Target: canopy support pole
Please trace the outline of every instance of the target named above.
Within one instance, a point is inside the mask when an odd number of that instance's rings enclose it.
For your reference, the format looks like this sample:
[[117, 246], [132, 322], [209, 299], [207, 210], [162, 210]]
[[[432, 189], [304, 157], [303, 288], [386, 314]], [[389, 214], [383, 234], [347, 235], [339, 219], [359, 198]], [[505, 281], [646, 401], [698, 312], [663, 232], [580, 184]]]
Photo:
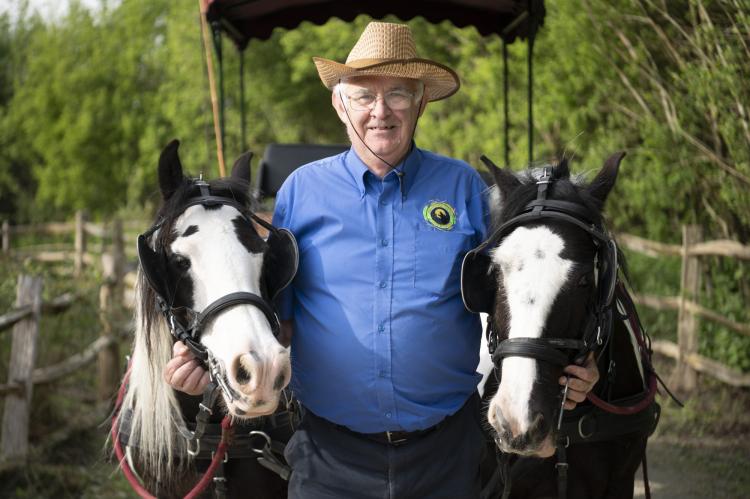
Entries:
[[528, 20], [529, 28], [528, 39], [527, 62], [527, 80], [528, 122], [528, 147], [529, 167], [531, 167], [533, 162], [533, 129], [534, 125], [533, 114], [533, 50], [536, 31], [533, 12], [533, 0], [527, 0], [527, 6], [529, 15]]
[[216, 139], [217, 157], [219, 168], [219, 176], [222, 177], [226, 176], [226, 171], [224, 159], [223, 134], [221, 129], [220, 118], [219, 104], [217, 96], [216, 85], [213, 69], [213, 59], [209, 42], [210, 35], [205, 13], [206, 12], [203, 1], [199, 0], [202, 37], [206, 62], [212, 108], [215, 139]]
[[508, 50], [507, 43], [503, 38], [502, 42], [503, 54], [503, 95], [504, 127], [504, 167], [508, 168], [510, 166], [509, 151], [509, 133], [510, 129], [509, 108], [509, 81], [508, 58]]
[[225, 155], [225, 108], [224, 67], [221, 30], [218, 21], [213, 21], [211, 24], [214, 48], [216, 52], [219, 71], [218, 79], [219, 83], [218, 87], [219, 93], [219, 125], [221, 137], [222, 149], [222, 155]]
[[244, 59], [244, 50], [239, 50], [240, 59], [239, 63], [240, 79], [240, 111], [241, 121], [240, 125], [241, 129], [241, 149], [240, 154], [244, 154], [247, 150], [246, 133], [245, 99], [245, 82]]

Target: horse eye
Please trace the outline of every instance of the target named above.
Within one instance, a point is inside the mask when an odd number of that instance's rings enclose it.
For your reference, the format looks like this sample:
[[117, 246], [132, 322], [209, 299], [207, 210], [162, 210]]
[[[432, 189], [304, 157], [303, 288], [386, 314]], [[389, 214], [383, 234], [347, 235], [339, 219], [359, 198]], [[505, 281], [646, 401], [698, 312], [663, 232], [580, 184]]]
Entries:
[[179, 269], [184, 271], [189, 269], [191, 264], [189, 259], [184, 257], [180, 255], [174, 255], [173, 260], [174, 263]]

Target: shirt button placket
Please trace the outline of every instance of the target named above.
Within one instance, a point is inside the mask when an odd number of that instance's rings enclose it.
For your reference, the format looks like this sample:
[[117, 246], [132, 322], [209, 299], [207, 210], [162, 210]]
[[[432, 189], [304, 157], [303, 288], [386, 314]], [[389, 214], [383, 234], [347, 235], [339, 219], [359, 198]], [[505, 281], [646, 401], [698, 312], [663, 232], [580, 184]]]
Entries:
[[383, 183], [383, 189], [377, 204], [376, 231], [378, 238], [375, 246], [376, 260], [376, 288], [375, 312], [374, 320], [377, 333], [375, 339], [377, 358], [377, 370], [379, 378], [378, 400], [382, 411], [390, 419], [393, 413], [393, 390], [390, 367], [391, 361], [391, 339], [389, 333], [389, 320], [390, 302], [392, 298], [392, 288], [389, 284], [392, 278], [393, 268], [393, 257], [390, 243], [392, 236], [393, 224], [390, 198], [394, 196], [393, 184], [387, 179]]

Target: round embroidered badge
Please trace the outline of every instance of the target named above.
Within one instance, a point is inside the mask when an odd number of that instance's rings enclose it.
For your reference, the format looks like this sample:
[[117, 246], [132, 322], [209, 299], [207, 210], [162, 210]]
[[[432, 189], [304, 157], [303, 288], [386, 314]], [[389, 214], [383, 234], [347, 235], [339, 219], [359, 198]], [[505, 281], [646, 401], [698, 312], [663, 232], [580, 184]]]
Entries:
[[442, 230], [451, 230], [455, 224], [456, 220], [455, 210], [451, 205], [445, 202], [432, 201], [426, 205], [423, 210], [423, 218], [431, 225]]

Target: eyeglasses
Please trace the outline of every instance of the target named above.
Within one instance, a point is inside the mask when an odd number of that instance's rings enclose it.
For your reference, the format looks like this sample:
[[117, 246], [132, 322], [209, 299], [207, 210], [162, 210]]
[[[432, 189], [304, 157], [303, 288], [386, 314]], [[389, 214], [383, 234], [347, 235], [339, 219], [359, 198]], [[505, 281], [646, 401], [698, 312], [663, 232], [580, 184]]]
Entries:
[[[386, 105], [392, 110], [404, 110], [409, 108], [422, 97], [422, 92], [413, 92], [403, 89], [395, 89], [385, 93], [382, 97]], [[378, 94], [368, 89], [360, 87], [350, 94], [344, 94], [348, 101], [352, 110], [359, 111], [372, 110], [375, 106], [378, 99]]]

